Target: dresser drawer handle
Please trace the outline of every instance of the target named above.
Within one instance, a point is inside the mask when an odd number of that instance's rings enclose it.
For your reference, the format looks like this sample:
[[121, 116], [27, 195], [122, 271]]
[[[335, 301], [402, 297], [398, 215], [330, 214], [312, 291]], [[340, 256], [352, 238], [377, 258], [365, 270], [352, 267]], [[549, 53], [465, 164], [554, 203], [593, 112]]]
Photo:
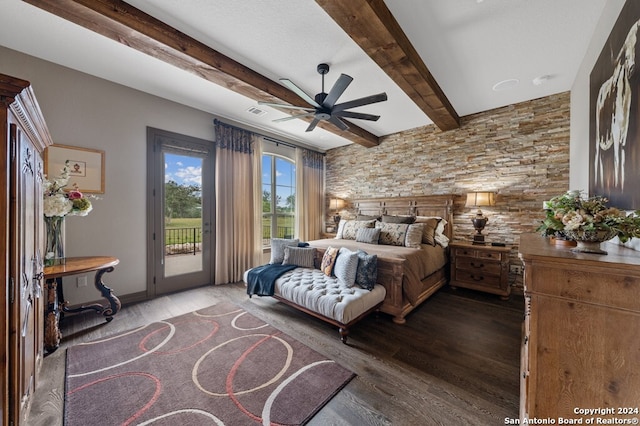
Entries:
[[478, 277], [474, 275], [471, 275], [471, 278], [476, 281], [480, 281], [484, 280], [484, 276], [480, 276]]
[[482, 263], [478, 265], [477, 265], [473, 262], [472, 262], [469, 264], [473, 267], [478, 268], [483, 268], [484, 266], [484, 264]]

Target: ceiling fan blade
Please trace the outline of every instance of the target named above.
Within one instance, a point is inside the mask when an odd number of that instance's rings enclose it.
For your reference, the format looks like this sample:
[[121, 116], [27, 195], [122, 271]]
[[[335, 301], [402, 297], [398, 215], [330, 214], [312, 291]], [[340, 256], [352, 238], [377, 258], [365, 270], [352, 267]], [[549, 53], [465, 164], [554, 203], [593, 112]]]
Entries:
[[330, 109], [334, 106], [335, 103], [338, 99], [344, 92], [353, 80], [353, 78], [345, 74], [341, 74], [336, 82], [331, 89], [329, 93], [326, 97], [323, 102], [323, 107]]
[[283, 78], [279, 80], [287, 87], [311, 105], [315, 107], [319, 108], [321, 107], [313, 98], [308, 95], [297, 86], [289, 79]]
[[292, 106], [294, 105], [282, 104], [272, 103], [268, 102], [258, 101], [259, 106], [260, 105], [264, 105], [277, 108], [296, 109], [308, 111], [315, 111], [315, 108], [308, 107]]
[[315, 118], [313, 120], [308, 127], [307, 126], [306, 132], [309, 132], [313, 130], [316, 126], [320, 120], [321, 119]]
[[286, 117], [278, 119], [272, 120], [272, 122], [282, 122], [294, 119], [308, 117], [315, 115], [315, 114], [314, 110], [313, 112], [308, 112], [306, 113], [293, 115]]
[[375, 115], [355, 112], [347, 111], [337, 111], [339, 112], [334, 112], [331, 114], [340, 117], [359, 119], [365, 120], [376, 121], [381, 117], [379, 115]]
[[343, 131], [348, 129], [349, 127], [345, 122], [341, 120], [336, 116], [334, 116], [332, 115], [329, 119], [329, 121], [335, 125], [340, 129], [343, 130]]
[[337, 112], [356, 107], [370, 104], [385, 101], [387, 100], [387, 94], [383, 92], [375, 95], [372, 95], [350, 101], [335, 105], [332, 112]]

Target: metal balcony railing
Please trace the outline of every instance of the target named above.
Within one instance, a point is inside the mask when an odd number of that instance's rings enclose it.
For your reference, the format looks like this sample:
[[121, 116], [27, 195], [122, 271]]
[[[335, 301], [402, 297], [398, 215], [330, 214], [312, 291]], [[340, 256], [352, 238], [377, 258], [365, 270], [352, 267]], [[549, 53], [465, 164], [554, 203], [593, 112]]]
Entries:
[[199, 227], [195, 228], [165, 228], [165, 254], [169, 255], [178, 254], [195, 254], [199, 251], [201, 251], [202, 233], [202, 228]]

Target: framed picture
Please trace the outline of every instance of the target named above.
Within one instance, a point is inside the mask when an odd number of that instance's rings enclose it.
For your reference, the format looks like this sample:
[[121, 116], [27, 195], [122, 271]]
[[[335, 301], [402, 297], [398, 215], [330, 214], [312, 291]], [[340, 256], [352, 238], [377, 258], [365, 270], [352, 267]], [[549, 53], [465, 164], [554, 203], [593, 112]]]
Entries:
[[599, 195], [607, 197], [611, 204], [626, 210], [640, 209], [640, 128], [640, 74], [636, 59], [640, 53], [640, 44], [637, 39], [640, 35], [640, 3], [636, 0], [627, 0], [590, 74], [589, 195]]
[[104, 177], [105, 169], [105, 158], [104, 151], [72, 146], [54, 144], [48, 147], [45, 151], [45, 174], [52, 177], [59, 175], [64, 166], [66, 161], [69, 161], [70, 171], [69, 187], [73, 187], [74, 183], [81, 192], [92, 193], [105, 193], [105, 181]]

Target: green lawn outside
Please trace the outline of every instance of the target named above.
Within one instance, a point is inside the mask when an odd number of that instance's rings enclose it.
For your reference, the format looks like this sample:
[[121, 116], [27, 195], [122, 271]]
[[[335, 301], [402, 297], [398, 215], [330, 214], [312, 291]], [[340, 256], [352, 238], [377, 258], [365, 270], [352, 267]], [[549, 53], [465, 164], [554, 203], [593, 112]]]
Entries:
[[[201, 242], [201, 232], [202, 222], [201, 218], [173, 218], [170, 223], [165, 222], [165, 245], [181, 244], [194, 242], [194, 233], [191, 229], [196, 228], [195, 237], [195, 242]], [[183, 231], [169, 231], [178, 228], [188, 228]]]
[[201, 218], [172, 218], [169, 224], [165, 220], [165, 228], [191, 228], [195, 227], [200, 228], [202, 222]]

